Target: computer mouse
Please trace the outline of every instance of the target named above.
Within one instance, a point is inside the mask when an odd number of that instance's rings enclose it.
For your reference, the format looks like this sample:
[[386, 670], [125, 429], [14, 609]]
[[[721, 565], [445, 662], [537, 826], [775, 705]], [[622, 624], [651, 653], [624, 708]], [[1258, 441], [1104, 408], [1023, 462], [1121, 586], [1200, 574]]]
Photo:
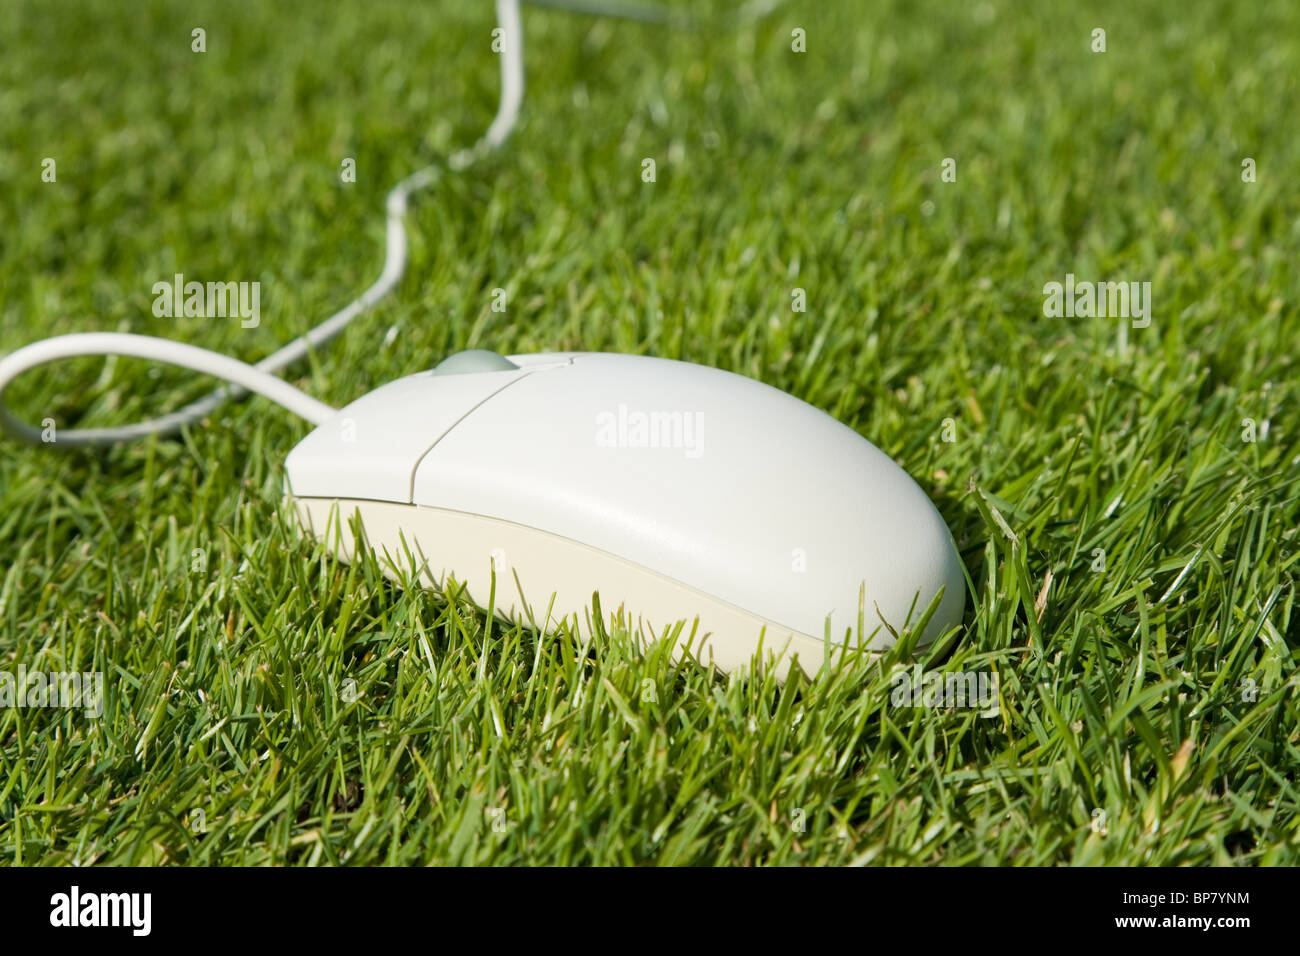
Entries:
[[347, 561], [367, 546], [393, 578], [412, 572], [433, 588], [462, 587], [475, 604], [546, 632], [566, 621], [590, 634], [597, 607], [607, 634], [620, 627], [645, 645], [670, 638], [675, 649], [729, 672], [768, 657], [784, 677], [794, 661], [808, 674], [845, 655], [884, 650], [939, 597], [938, 606], [917, 642], [922, 645], [960, 623], [965, 604], [963, 571], [950, 532], [933, 503], [901, 467], [859, 434], [810, 404], [745, 376], [686, 362], [626, 354], [554, 353], [504, 356], [478, 350], [456, 354], [433, 369], [386, 384], [341, 409], [302, 440], [286, 458], [286, 495], [302, 527]]

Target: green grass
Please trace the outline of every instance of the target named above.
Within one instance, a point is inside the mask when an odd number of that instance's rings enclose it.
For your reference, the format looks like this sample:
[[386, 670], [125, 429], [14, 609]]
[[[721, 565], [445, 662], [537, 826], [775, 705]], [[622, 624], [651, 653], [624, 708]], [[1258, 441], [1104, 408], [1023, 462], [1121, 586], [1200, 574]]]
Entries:
[[[488, 622], [480, 609], [386, 582], [372, 564], [344, 567], [298, 537], [279, 508], [283, 458], [308, 427], [258, 398], [231, 405], [183, 438], [91, 453], [0, 443], [0, 669], [103, 670], [109, 686], [103, 719], [47, 709], [0, 709], [0, 863], [1262, 864], [1300, 862], [1300, 692], [1296, 685], [1300, 427], [1297, 423], [1300, 9], [1290, 4], [1178, 3], [821, 3], [799, 0], [754, 26], [672, 31], [526, 8], [528, 89], [522, 121], [506, 151], [414, 202], [411, 267], [398, 292], [292, 377], [333, 405], [463, 348], [620, 350], [686, 359], [754, 376], [826, 409], [889, 452], [929, 491], [953, 530], [973, 585], [963, 632], [924, 667], [998, 672], [999, 713], [891, 706], [888, 673], [901, 655], [808, 680], [733, 679], [632, 648], [616, 634], [591, 643]], [[0, 17], [0, 353], [52, 333], [114, 329], [167, 336], [256, 360], [343, 304], [378, 274], [384, 193], [399, 177], [479, 136], [497, 104], [490, 5], [368, 0], [313, 14], [285, 4], [10, 0]], [[211, 383], [142, 362], [85, 359], [25, 377], [9, 397], [27, 420], [122, 424], [195, 398]], [[1115, 320], [1044, 318], [1042, 286], [1066, 275], [1153, 282], [1154, 322], [1121, 341]], [[151, 284], [172, 276], [262, 282], [262, 324], [153, 317]], [[343, 157], [357, 157], [358, 183], [339, 184]], [[192, 27], [208, 29], [208, 53], [190, 52]], [[56, 158], [58, 183], [41, 183], [41, 158]], [[1107, 29], [1107, 53], [1089, 51], [1092, 28]], [[808, 53], [790, 52], [792, 28], [807, 30]], [[641, 182], [642, 158], [657, 158], [658, 182]], [[957, 183], [939, 180], [944, 157], [958, 160]], [[490, 311], [495, 287], [509, 290], [508, 312]], [[1242, 158], [1257, 160], [1258, 182], [1241, 182]], [[792, 288], [807, 290], [808, 312], [791, 312]]]

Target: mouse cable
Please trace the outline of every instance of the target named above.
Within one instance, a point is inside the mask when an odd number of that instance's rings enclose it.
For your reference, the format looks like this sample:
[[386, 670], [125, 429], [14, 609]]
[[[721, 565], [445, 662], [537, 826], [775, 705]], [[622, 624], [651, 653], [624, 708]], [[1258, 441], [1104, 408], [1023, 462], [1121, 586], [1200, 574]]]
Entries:
[[[0, 429], [27, 443], [46, 444], [45, 431], [14, 418], [3, 401], [4, 390], [22, 373], [51, 362], [74, 357], [115, 355], [146, 359], [217, 377], [230, 383], [172, 413], [130, 425], [103, 428], [57, 430], [52, 442], [64, 446], [104, 446], [151, 436], [169, 436], [201, 420], [227, 400], [251, 392], [266, 397], [313, 424], [321, 425], [337, 411], [273, 374], [335, 338], [353, 320], [370, 310], [393, 290], [404, 275], [408, 259], [405, 220], [410, 195], [437, 182], [444, 167], [435, 162], [402, 180], [387, 194], [385, 259], [380, 277], [357, 298], [301, 336], [254, 364], [173, 340], [130, 333], [76, 333], [49, 338], [18, 349], [0, 359]], [[497, 24], [501, 31], [500, 96], [496, 116], [475, 145], [449, 154], [444, 166], [454, 172], [462, 172], [502, 146], [516, 125], [524, 91], [523, 34], [519, 0], [496, 0]], [[538, 5], [584, 13], [667, 24], [673, 21], [666, 9], [625, 3], [613, 4], [590, 0], [530, 0]], [[738, 13], [741, 20], [757, 19], [772, 11], [782, 0], [751, 0]]]
[[[407, 240], [404, 223], [410, 193], [433, 184], [441, 176], [441, 166], [433, 163], [402, 180], [387, 194], [386, 205], [386, 240], [384, 264], [379, 278], [353, 301], [298, 338], [253, 365], [216, 352], [162, 338], [125, 333], [78, 333], [54, 337], [19, 349], [0, 359], [0, 428], [29, 444], [43, 442], [42, 430], [15, 419], [3, 402], [4, 389], [21, 373], [54, 360], [86, 355], [120, 355], [157, 361], [224, 379], [237, 387], [224, 386], [170, 414], [132, 425], [92, 429], [58, 430], [54, 443], [69, 446], [107, 445], [155, 435], [166, 436], [200, 420], [227, 400], [247, 390], [265, 396], [317, 426], [333, 415], [335, 410], [272, 374], [337, 336], [347, 325], [387, 296], [404, 274], [407, 262]], [[502, 34], [500, 98], [496, 116], [483, 136], [470, 148], [453, 153], [447, 160], [448, 169], [463, 170], [502, 145], [516, 124], [523, 93], [522, 33], [518, 0], [496, 0], [497, 18]]]

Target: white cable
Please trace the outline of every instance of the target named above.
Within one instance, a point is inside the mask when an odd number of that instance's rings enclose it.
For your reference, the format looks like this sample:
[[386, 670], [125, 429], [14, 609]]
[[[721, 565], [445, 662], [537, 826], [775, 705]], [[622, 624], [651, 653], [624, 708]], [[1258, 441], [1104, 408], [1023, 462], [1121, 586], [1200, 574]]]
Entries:
[[[179, 342], [127, 333], [81, 333], [59, 336], [37, 342], [0, 359], [0, 382], [7, 382], [25, 370], [56, 360], [89, 355], [118, 355], [149, 359], [220, 377], [270, 399], [317, 426], [332, 417], [335, 410], [277, 377], [265, 373], [248, 364], [221, 354]], [[55, 431], [52, 436], [43, 436], [42, 431], [15, 419], [0, 405], [0, 418], [6, 431], [24, 440], [35, 443], [50, 441], [58, 444], [85, 445], [108, 441], [119, 441], [154, 433], [156, 422], [106, 429]]]
[[[273, 375], [339, 335], [347, 325], [387, 296], [403, 277], [407, 263], [407, 241], [404, 223], [410, 194], [436, 183], [442, 168], [434, 163], [400, 181], [387, 195], [385, 261], [379, 278], [355, 300], [254, 366], [215, 352], [161, 338], [122, 333], [89, 333], [60, 336], [25, 346], [0, 359], [0, 429], [26, 442], [42, 443], [44, 432], [12, 417], [3, 401], [4, 390], [21, 373], [62, 358], [91, 355], [123, 355], [167, 363], [225, 379], [231, 383], [172, 413], [132, 425], [95, 429], [56, 430], [57, 445], [105, 445], [156, 435], [169, 435], [204, 418], [228, 399], [250, 391], [271, 399], [316, 425], [326, 420], [336, 411]], [[459, 173], [503, 145], [516, 125], [524, 93], [523, 34], [519, 0], [496, 0], [497, 21], [501, 32], [501, 89], [497, 112], [488, 129], [472, 147], [452, 153], [446, 167]], [[573, 11], [667, 23], [668, 13], [661, 18], [652, 8], [627, 5], [615, 6], [587, 0], [545, 0], [544, 5]], [[782, 0], [751, 0], [738, 19], [756, 19], [770, 12]]]
[[[273, 400], [316, 425], [333, 415], [334, 409], [270, 374], [302, 358], [312, 349], [332, 340], [351, 322], [387, 296], [403, 276], [407, 262], [407, 242], [404, 224], [410, 194], [436, 182], [442, 170], [436, 163], [418, 171], [397, 184], [386, 197], [386, 256], [380, 277], [355, 300], [254, 366], [215, 352], [161, 338], [123, 333], [89, 333], [60, 336], [25, 346], [0, 359], [0, 428], [22, 441], [41, 444], [44, 432], [12, 417], [3, 401], [4, 390], [19, 374], [47, 363], [69, 357], [92, 355], [123, 355], [172, 364], [233, 382], [172, 413], [133, 425], [96, 429], [56, 430], [56, 444], [67, 446], [106, 445], [156, 435], [168, 435], [202, 419], [229, 398], [251, 391]], [[501, 92], [497, 113], [487, 131], [473, 147], [453, 153], [447, 166], [461, 172], [504, 143], [516, 124], [523, 97], [523, 41], [519, 0], [496, 0], [498, 26], [502, 29]]]

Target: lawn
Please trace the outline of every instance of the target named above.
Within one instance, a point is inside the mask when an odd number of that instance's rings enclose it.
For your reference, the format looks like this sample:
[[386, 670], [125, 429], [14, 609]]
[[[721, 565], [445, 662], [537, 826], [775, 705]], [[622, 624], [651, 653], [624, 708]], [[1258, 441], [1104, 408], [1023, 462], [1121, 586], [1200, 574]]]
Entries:
[[[1294, 864], [1300, 861], [1300, 540], [1299, 308], [1300, 5], [1233, 3], [789, 0], [755, 23], [737, 22], [722, 4], [691, 4], [696, 22], [671, 28], [525, 7], [528, 87], [520, 123], [504, 150], [412, 199], [410, 268], [395, 293], [289, 378], [333, 406], [462, 349], [622, 351], [684, 359], [753, 376], [825, 409], [891, 454], [931, 495], [954, 533], [972, 588], [962, 629], [912, 662], [905, 648], [808, 679], [723, 675], [609, 633], [596, 640], [505, 625], [467, 603], [389, 583], [372, 562], [346, 567], [302, 539], [280, 507], [284, 456], [311, 427], [258, 397], [230, 404], [182, 436], [89, 452], [0, 441], [0, 671], [103, 671], [103, 716], [49, 708], [0, 708], [0, 864]], [[0, 354], [50, 334], [115, 330], [165, 336], [257, 361], [349, 301], [380, 272], [385, 192], [410, 172], [476, 140], [497, 109], [490, 3], [347, 0], [336, 5], [8, 0], [0, 19]], [[210, 380], [136, 360], [76, 359], [24, 377], [6, 396], [23, 418], [66, 426], [126, 424], [204, 395]], [[153, 284], [174, 277], [261, 283], [261, 321], [155, 317]], [[1079, 280], [1150, 283], [1150, 321], [1047, 314], [1045, 284]], [[995, 708], [899, 706], [890, 674], [903, 664], [929, 672], [997, 674]]]

